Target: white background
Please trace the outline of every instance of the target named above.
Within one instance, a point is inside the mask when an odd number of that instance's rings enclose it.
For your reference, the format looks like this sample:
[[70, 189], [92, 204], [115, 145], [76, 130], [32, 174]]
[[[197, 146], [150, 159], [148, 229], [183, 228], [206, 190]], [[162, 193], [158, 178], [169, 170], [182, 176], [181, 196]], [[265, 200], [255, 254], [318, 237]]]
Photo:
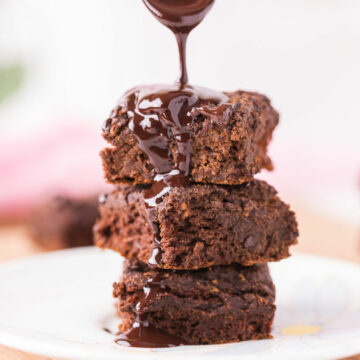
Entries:
[[[283, 191], [304, 192], [314, 206], [322, 205], [324, 211], [341, 213], [344, 218], [357, 218], [360, 148], [359, 142], [360, 134], [360, 0], [217, 0], [213, 9], [205, 20], [190, 36], [188, 47], [188, 64], [191, 83], [225, 90], [246, 89], [256, 90], [267, 94], [281, 114], [281, 124], [275, 135], [271, 150], [278, 171], [269, 177]], [[122, 92], [138, 83], [171, 82], [177, 78], [178, 64], [176, 46], [173, 35], [149, 14], [140, 0], [0, 0], [0, 62], [4, 64], [20, 61], [26, 65], [25, 81], [21, 90], [0, 108], [0, 138], [30, 137], [40, 131], [45, 132], [62, 119], [76, 119], [98, 129]]]

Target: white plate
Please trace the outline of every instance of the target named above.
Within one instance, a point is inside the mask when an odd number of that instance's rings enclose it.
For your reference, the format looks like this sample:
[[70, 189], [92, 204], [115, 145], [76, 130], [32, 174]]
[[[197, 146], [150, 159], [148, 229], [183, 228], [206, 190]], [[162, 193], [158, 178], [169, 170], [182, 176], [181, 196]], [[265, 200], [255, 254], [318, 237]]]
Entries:
[[104, 327], [115, 330], [119, 321], [115, 315], [114, 301], [111, 296], [113, 282], [119, 279], [122, 259], [114, 252], [102, 252], [94, 247], [56, 252], [0, 265], [0, 344], [26, 351], [59, 359], [81, 359], [85, 360], [102, 359], [150, 359], [203, 357], [211, 358], [224, 357], [242, 359], [333, 359], [360, 353], [360, 266], [326, 258], [302, 254], [298, 254], [280, 263], [271, 264], [271, 270], [277, 289], [277, 311], [273, 329], [274, 339], [221, 345], [189, 346], [166, 349], [144, 349], [124, 348], [114, 343], [114, 336], [104, 331]]

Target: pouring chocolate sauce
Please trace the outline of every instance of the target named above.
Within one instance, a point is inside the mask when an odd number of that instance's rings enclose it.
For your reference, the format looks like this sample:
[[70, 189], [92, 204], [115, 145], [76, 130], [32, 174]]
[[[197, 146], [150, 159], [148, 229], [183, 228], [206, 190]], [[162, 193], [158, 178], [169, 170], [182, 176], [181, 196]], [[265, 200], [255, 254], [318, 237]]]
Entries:
[[[153, 228], [155, 248], [148, 261], [149, 265], [155, 267], [161, 260], [161, 255], [159, 230], [155, 222], [155, 210], [158, 202], [169, 190], [173, 186], [185, 186], [189, 185], [191, 146], [191, 136], [190, 125], [197, 116], [202, 113], [219, 118], [229, 116], [232, 107], [225, 94], [201, 87], [189, 85], [186, 63], [186, 43], [189, 34], [204, 18], [213, 5], [215, 0], [143, 0], [147, 8], [159, 21], [173, 32], [178, 44], [180, 63], [180, 73], [176, 84], [145, 86], [135, 87], [126, 93], [120, 100], [120, 106], [127, 109], [127, 114], [130, 120], [129, 127], [136, 139], [139, 146], [148, 157], [154, 169], [154, 176], [152, 185], [145, 195], [145, 202], [149, 224]], [[136, 306], [137, 317], [131, 329], [121, 335], [116, 341], [120, 345], [139, 347], [168, 347], [183, 344], [182, 340], [153, 328], [148, 322], [144, 311], [150, 299], [156, 298], [162, 291], [161, 280], [152, 278], [144, 288], [144, 294]], [[176, 154], [173, 160], [170, 145], [176, 145]]]
[[179, 50], [180, 60], [180, 72], [178, 82], [181, 84], [188, 84], [188, 78], [186, 62], [186, 45], [188, 36], [192, 30], [201, 22], [213, 6], [215, 0], [143, 0], [146, 6], [150, 11], [159, 21], [173, 32], [176, 38]]

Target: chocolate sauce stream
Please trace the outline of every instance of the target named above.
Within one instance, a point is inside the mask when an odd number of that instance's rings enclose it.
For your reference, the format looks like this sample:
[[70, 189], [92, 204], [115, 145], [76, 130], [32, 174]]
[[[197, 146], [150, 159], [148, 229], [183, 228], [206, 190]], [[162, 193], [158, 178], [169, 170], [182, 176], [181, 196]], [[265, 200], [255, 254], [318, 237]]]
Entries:
[[186, 49], [188, 34], [179, 33], [175, 33], [175, 36], [177, 41], [180, 59], [180, 69], [179, 76], [177, 82], [183, 85], [188, 83], [187, 63], [186, 62]]
[[[152, 185], [145, 193], [144, 199], [149, 223], [154, 233], [154, 249], [148, 260], [149, 266], [156, 268], [161, 261], [160, 236], [160, 231], [156, 221], [156, 207], [162, 197], [168, 193], [171, 187], [180, 186], [184, 187], [190, 185], [190, 164], [192, 147], [191, 138], [191, 126], [193, 122], [199, 115], [209, 117], [220, 124], [233, 114], [233, 107], [225, 94], [217, 92], [204, 88], [189, 85], [186, 64], [186, 42], [190, 31], [198, 25], [204, 18], [213, 5], [215, 0], [143, 0], [146, 6], [157, 19], [174, 33], [178, 43], [180, 62], [180, 75], [177, 83], [170, 85], [159, 85], [135, 87], [126, 93], [120, 100], [119, 106], [127, 111], [129, 129], [135, 137], [139, 148], [147, 155], [154, 169], [154, 176]], [[149, 279], [143, 289], [144, 293], [135, 310], [137, 316], [131, 329], [121, 335], [116, 341], [120, 345], [142, 347], [163, 347], [176, 346], [182, 344], [181, 340], [151, 326], [148, 320], [147, 306], [163, 292], [161, 281], [156, 277]]]
[[188, 36], [192, 30], [203, 20], [212, 7], [215, 0], [143, 0], [146, 6], [149, 10], [157, 19], [159, 21], [173, 32], [176, 38], [178, 46], [180, 58], [180, 73], [178, 81], [181, 85], [188, 83], [188, 78], [186, 62], [186, 45]]

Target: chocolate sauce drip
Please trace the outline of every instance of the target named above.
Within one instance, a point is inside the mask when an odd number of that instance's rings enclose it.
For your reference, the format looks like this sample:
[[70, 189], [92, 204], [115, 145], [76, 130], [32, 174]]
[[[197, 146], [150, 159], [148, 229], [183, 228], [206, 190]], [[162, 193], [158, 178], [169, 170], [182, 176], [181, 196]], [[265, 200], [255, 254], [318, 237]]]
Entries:
[[[148, 261], [149, 265], [155, 267], [161, 259], [161, 252], [158, 246], [160, 242], [159, 231], [155, 217], [155, 209], [157, 204], [172, 186], [189, 186], [191, 147], [191, 124], [199, 114], [206, 113], [216, 118], [227, 117], [232, 113], [232, 105], [227, 103], [228, 99], [225, 94], [201, 87], [186, 85], [172, 84], [174, 85], [158, 85], [137, 87], [127, 92], [120, 100], [120, 106], [125, 109], [130, 120], [129, 127], [136, 139], [139, 147], [147, 154], [154, 169], [155, 174], [151, 188], [144, 195], [149, 223], [155, 234], [154, 241], [155, 247]], [[171, 150], [172, 147], [176, 149], [175, 155]]]
[[188, 36], [192, 30], [201, 22], [212, 7], [215, 0], [143, 0], [146, 6], [150, 11], [159, 21], [173, 32], [176, 38], [178, 46], [180, 58], [180, 72], [178, 82], [185, 85], [188, 81], [186, 62], [186, 45]]
[[[188, 186], [190, 182], [190, 160], [192, 147], [191, 140], [191, 126], [195, 118], [202, 114], [220, 123], [227, 120], [232, 114], [233, 108], [225, 94], [200, 87], [189, 86], [186, 64], [186, 43], [189, 32], [202, 21], [212, 6], [215, 0], [143, 0], [146, 6], [157, 19], [174, 33], [178, 43], [180, 62], [180, 73], [178, 81], [171, 85], [157, 85], [136, 87], [127, 92], [120, 100], [119, 106], [126, 110], [129, 121], [129, 127], [136, 139], [139, 147], [148, 157], [154, 169], [154, 176], [152, 185], [145, 193], [145, 203], [149, 223], [154, 233], [154, 250], [148, 260], [149, 265], [155, 267], [161, 262], [160, 236], [158, 226], [156, 222], [156, 206], [164, 195], [174, 186]], [[140, 347], [163, 347], [176, 346], [183, 343], [180, 339], [164, 333], [149, 324], [146, 311], [147, 305], [154, 300], [163, 290], [161, 282], [157, 277], [149, 280], [144, 289], [144, 295], [135, 308], [137, 316], [131, 329], [121, 335], [116, 341], [120, 345]]]
[[183, 345], [183, 341], [175, 336], [166, 333], [150, 325], [148, 321], [148, 317], [146, 311], [148, 306], [151, 302], [155, 301], [159, 294], [163, 293], [164, 287], [159, 276], [155, 276], [152, 278], [148, 279], [147, 283], [143, 288], [143, 294], [135, 309], [137, 316], [132, 325], [132, 328], [120, 335], [115, 341], [118, 344], [133, 347], [146, 347], [150, 348], [167, 347], [171, 347]]

